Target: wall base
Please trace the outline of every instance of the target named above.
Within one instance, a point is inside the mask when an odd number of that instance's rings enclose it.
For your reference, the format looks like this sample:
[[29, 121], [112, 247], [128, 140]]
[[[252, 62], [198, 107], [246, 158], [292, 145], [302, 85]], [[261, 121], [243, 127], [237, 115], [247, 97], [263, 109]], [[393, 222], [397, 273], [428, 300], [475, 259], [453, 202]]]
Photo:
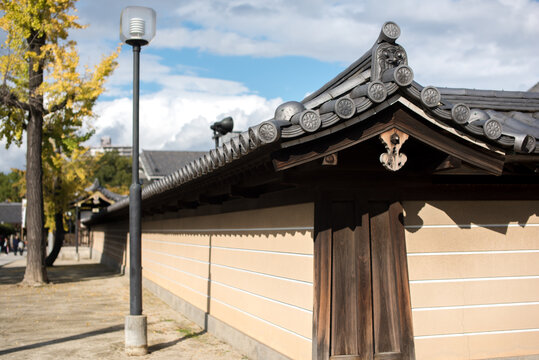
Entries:
[[97, 260], [102, 264], [111, 269], [117, 271], [122, 274], [125, 274], [125, 270], [126, 266], [122, 264], [119, 264], [117, 260], [104, 254], [103, 254], [95, 249], [91, 248], [90, 249], [90, 253], [89, 258]]
[[254, 360], [286, 360], [290, 358], [265, 345], [216, 318], [208, 314], [165, 289], [151, 281], [143, 278], [143, 286], [149, 290], [174, 309], [216, 337], [228, 343], [234, 347], [240, 352]]

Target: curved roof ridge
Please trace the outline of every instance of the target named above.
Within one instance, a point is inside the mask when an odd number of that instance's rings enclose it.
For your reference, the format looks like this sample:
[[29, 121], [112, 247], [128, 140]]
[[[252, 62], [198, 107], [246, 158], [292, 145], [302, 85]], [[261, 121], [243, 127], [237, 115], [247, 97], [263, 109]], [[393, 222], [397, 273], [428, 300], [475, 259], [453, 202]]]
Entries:
[[502, 98], [511, 98], [534, 99], [539, 99], [539, 92], [521, 91], [494, 90], [473, 89], [467, 88], [459, 88], [441, 87], [437, 87], [443, 95], [452, 95], [475, 96], [491, 97]]

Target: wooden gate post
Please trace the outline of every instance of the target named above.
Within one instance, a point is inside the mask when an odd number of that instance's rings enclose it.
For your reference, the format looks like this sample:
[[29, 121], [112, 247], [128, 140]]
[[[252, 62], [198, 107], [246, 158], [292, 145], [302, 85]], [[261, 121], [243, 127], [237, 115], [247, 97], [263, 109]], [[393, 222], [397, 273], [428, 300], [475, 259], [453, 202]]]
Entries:
[[368, 203], [351, 199], [320, 198], [315, 205], [314, 283], [313, 322], [313, 360], [330, 360], [415, 359], [413, 336], [402, 209], [400, 202], [384, 202]]

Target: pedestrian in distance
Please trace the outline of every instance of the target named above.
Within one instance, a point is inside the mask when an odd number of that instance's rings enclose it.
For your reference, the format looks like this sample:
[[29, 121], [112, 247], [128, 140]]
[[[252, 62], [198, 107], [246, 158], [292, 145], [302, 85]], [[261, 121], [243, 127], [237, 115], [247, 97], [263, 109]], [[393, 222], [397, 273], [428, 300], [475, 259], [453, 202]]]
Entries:
[[9, 242], [7, 237], [4, 237], [2, 243], [3, 251], [7, 254], [9, 254]]
[[19, 243], [19, 239], [16, 235], [13, 239], [13, 249], [14, 255], [17, 255], [18, 247]]
[[18, 242], [17, 248], [14, 250], [16, 254], [17, 251], [19, 251], [21, 256], [23, 255], [23, 253], [25, 245], [23, 241], [21, 240], [20, 239], [18, 235], [16, 235], [16, 239]]

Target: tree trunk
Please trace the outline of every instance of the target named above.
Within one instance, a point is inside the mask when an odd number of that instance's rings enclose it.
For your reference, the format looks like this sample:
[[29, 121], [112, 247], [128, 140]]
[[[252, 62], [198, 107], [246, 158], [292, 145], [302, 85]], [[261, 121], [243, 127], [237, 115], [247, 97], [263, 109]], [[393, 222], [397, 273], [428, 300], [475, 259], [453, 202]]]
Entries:
[[[39, 94], [38, 89], [43, 82], [43, 64], [42, 60], [34, 70], [35, 60], [30, 56], [29, 65], [29, 99], [30, 111], [28, 116], [27, 137], [27, 168], [26, 172], [27, 202], [27, 235], [28, 247], [27, 264], [23, 282], [25, 284], [34, 285], [48, 282], [45, 264], [45, 253], [43, 224], [44, 222], [42, 176], [42, 136], [43, 114], [43, 96]], [[29, 48], [37, 55], [41, 54], [41, 46], [45, 44], [45, 37], [34, 32], [28, 39]]]
[[45, 263], [47, 267], [51, 267], [54, 263], [58, 256], [61, 249], [63, 245], [65, 235], [63, 225], [63, 213], [58, 211], [55, 215], [55, 225], [56, 229], [54, 235], [54, 241], [53, 248], [51, 252], [47, 257]]

